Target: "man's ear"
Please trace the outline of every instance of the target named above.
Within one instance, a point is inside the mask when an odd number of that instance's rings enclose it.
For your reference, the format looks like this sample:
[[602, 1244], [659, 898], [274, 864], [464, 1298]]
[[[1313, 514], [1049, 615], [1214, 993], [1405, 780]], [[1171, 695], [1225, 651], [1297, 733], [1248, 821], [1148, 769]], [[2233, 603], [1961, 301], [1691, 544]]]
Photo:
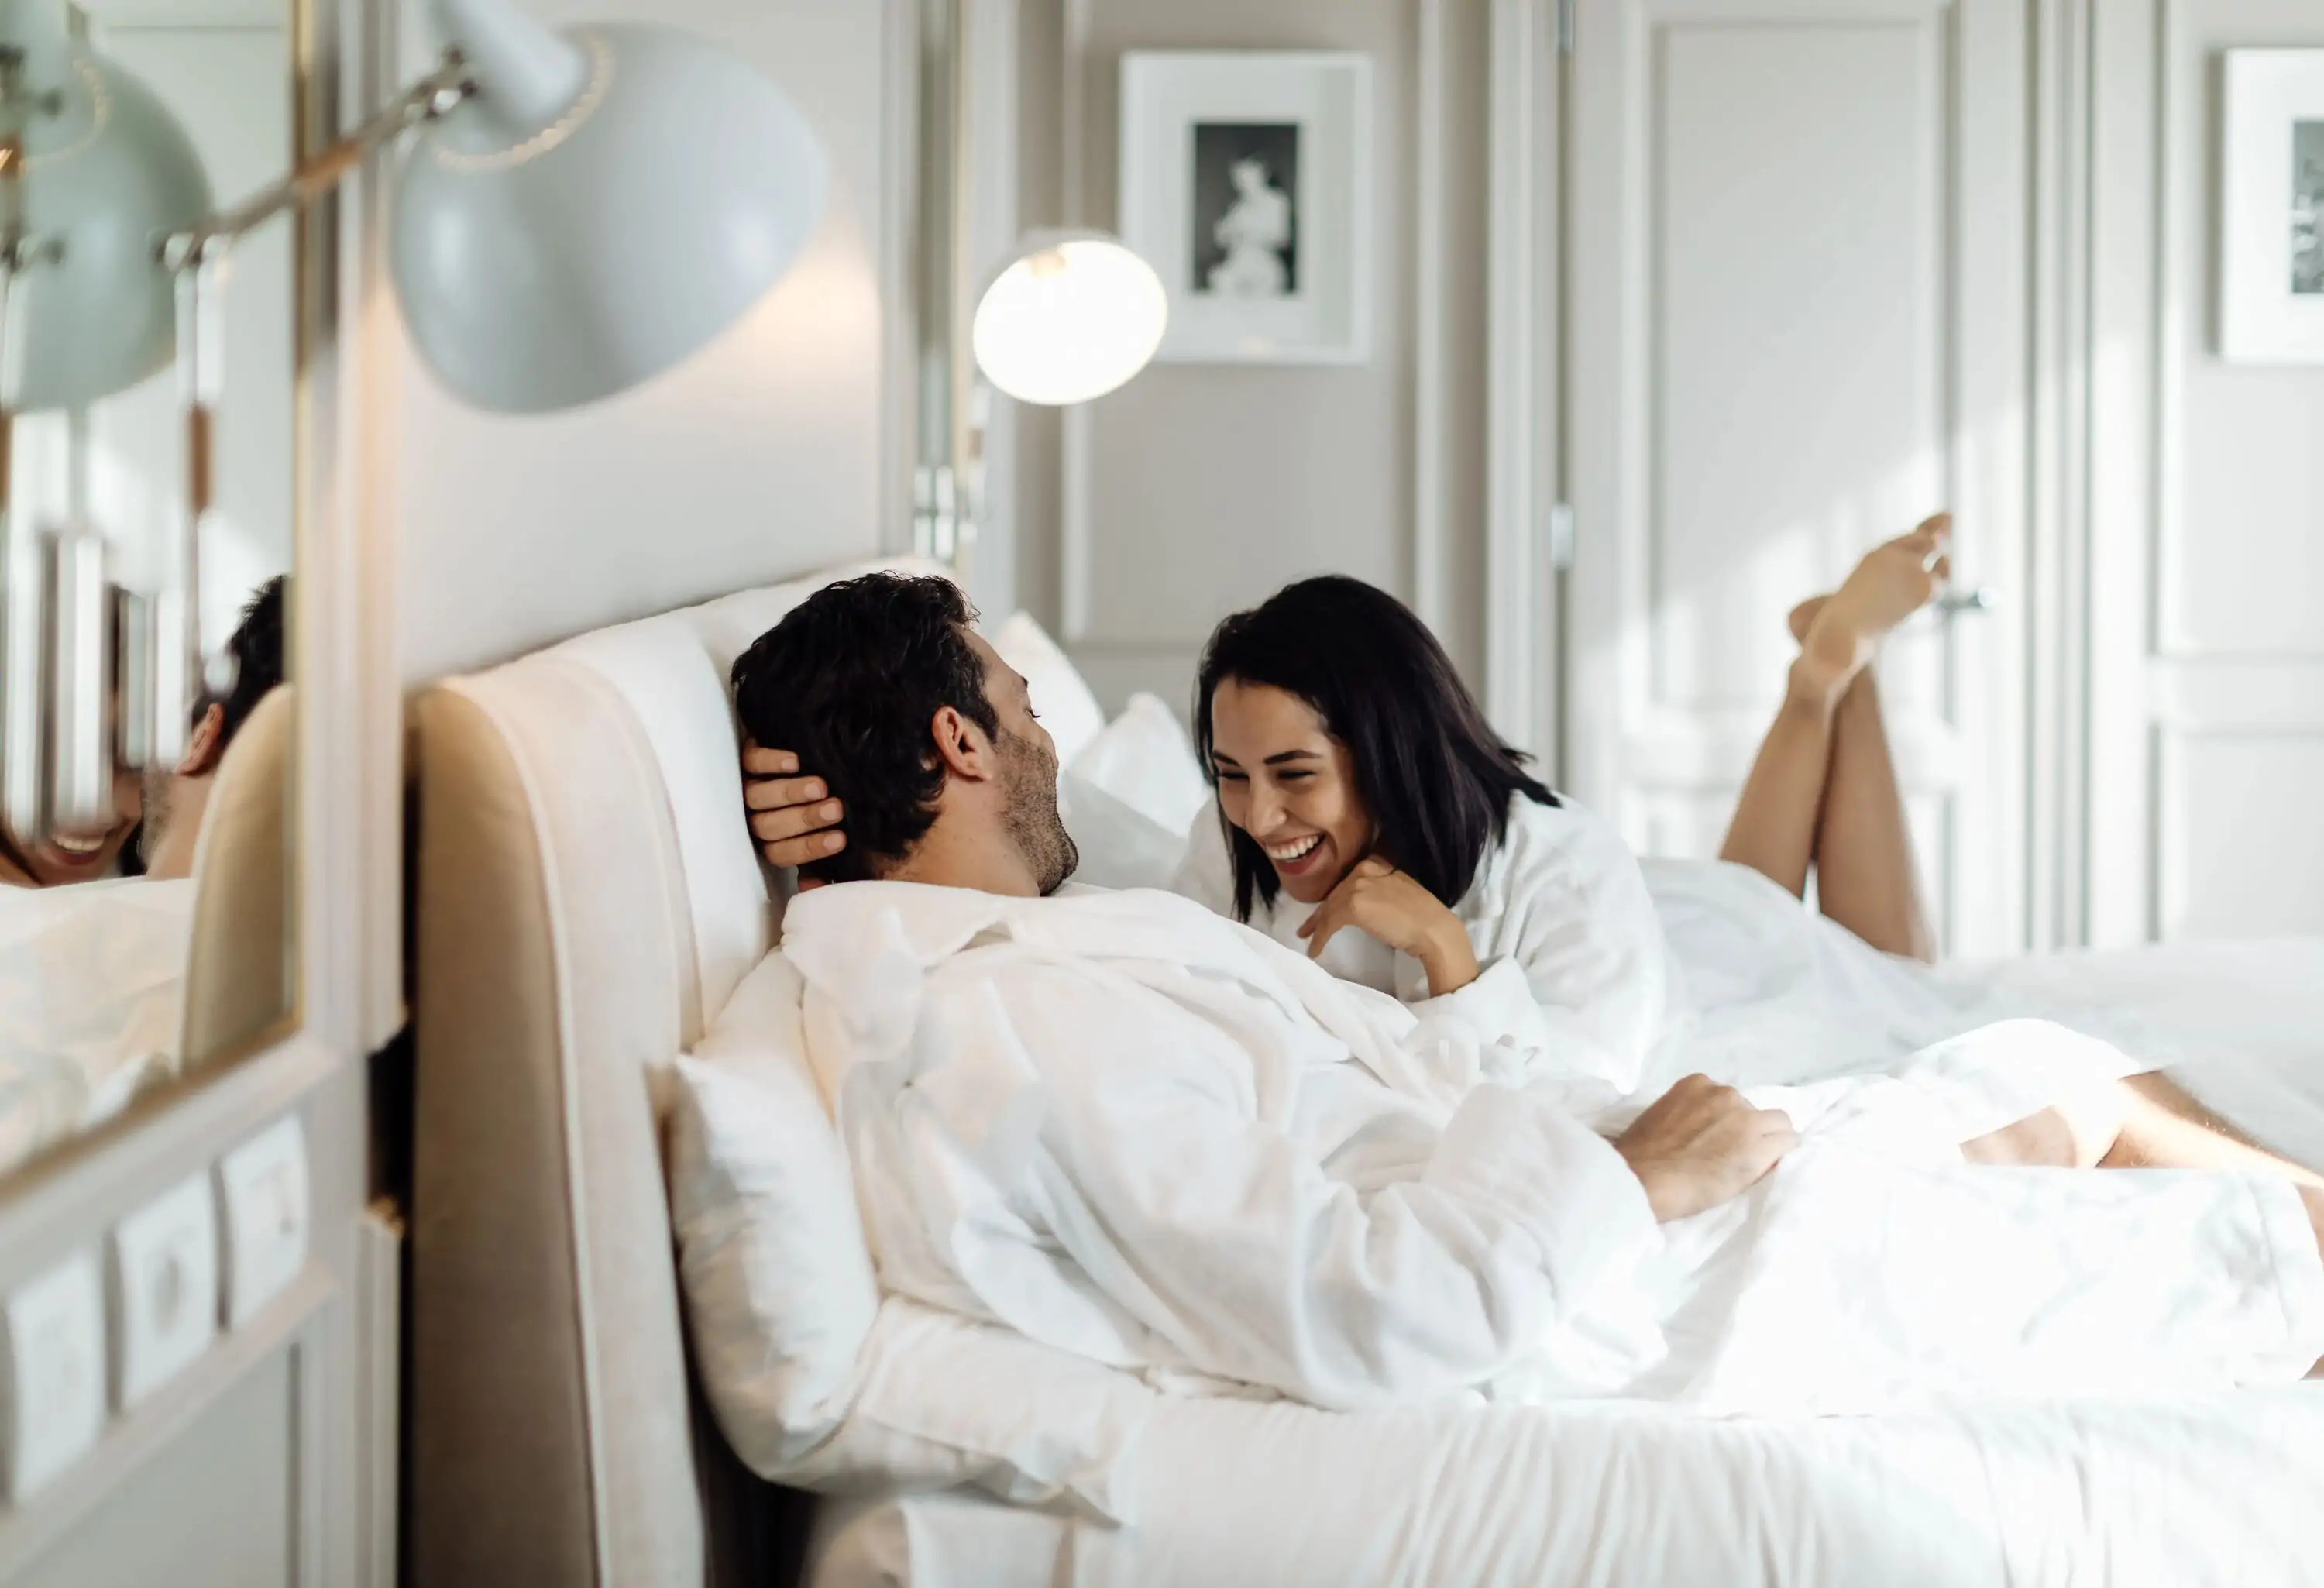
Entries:
[[178, 775], [191, 777], [204, 776], [215, 771], [223, 749], [223, 711], [219, 705], [214, 703], [208, 706], [196, 725], [184, 756], [176, 770]]
[[931, 732], [936, 750], [947, 775], [971, 781], [989, 780], [997, 772], [991, 743], [980, 728], [953, 706], [940, 707], [932, 719]]

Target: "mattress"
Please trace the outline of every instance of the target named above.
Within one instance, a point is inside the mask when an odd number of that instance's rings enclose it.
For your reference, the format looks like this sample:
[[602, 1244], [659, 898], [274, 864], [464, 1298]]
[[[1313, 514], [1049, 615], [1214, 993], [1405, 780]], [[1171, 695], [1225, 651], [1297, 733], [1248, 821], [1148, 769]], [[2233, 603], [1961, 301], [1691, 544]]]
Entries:
[[[965, 1492], [862, 1497], [826, 1504], [818, 1518], [806, 1579], [816, 1588], [1272, 1584], [1655, 1585], [1658, 1588], [1850, 1588], [1929, 1583], [2324, 1584], [2324, 1382], [2196, 1399], [1992, 1402], [1884, 1417], [1703, 1420], [1653, 1405], [1421, 1409], [1356, 1417], [1286, 1404], [1195, 1399], [1166, 1405], [1132, 1457], [1125, 1524], [1015, 1508]], [[1986, 967], [1997, 986], [2131, 1012], [2174, 1059], [2173, 1073], [2202, 1100], [2290, 1156], [2324, 1165], [2324, 939], [2034, 957]]]

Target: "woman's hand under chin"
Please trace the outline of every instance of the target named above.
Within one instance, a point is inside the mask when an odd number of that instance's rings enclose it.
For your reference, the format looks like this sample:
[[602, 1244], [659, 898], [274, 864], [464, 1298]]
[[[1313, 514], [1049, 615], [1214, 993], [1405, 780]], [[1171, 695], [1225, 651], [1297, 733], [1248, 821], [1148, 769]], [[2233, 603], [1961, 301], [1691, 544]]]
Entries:
[[1297, 930], [1307, 942], [1310, 958], [1320, 957], [1330, 939], [1344, 927], [1360, 929], [1388, 947], [1420, 960], [1434, 996], [1448, 994], [1475, 980], [1480, 969], [1465, 928], [1451, 909], [1410, 877], [1377, 856], [1361, 861], [1344, 876]]

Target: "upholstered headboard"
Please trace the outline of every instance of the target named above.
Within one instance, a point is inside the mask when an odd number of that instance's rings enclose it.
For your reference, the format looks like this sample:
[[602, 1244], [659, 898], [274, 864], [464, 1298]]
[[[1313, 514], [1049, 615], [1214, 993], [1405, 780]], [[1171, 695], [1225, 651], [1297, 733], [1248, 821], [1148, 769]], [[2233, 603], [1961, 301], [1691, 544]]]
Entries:
[[284, 834], [290, 823], [290, 765], [295, 724], [294, 685], [272, 689], [250, 714], [220, 763], [206, 809], [195, 862], [196, 894], [187, 971], [180, 1050], [198, 1065], [247, 1050], [259, 1037], [290, 1019], [291, 956], [286, 935], [292, 926]]
[[657, 1066], [691, 1045], [775, 937], [776, 911], [743, 820], [726, 676], [733, 657], [807, 594], [857, 568], [755, 591], [583, 636], [495, 669], [435, 686], [417, 702], [418, 840], [411, 1473], [411, 1579], [432, 1588], [669, 1584], [742, 1580], [770, 1491], [742, 1473], [691, 1400], [650, 1081]]

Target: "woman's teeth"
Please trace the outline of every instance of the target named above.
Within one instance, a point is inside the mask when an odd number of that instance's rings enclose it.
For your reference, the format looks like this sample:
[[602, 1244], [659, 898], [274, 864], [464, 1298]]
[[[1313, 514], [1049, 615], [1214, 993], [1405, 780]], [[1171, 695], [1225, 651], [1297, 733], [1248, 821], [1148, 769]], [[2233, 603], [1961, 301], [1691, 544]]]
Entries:
[[1322, 841], [1322, 835], [1314, 835], [1285, 845], [1262, 845], [1269, 859], [1277, 863], [1291, 863], [1302, 859], [1313, 851]]
[[78, 837], [60, 834], [51, 835], [51, 841], [56, 848], [69, 855], [87, 856], [95, 854], [104, 847], [106, 836], [101, 835], [95, 837]]

